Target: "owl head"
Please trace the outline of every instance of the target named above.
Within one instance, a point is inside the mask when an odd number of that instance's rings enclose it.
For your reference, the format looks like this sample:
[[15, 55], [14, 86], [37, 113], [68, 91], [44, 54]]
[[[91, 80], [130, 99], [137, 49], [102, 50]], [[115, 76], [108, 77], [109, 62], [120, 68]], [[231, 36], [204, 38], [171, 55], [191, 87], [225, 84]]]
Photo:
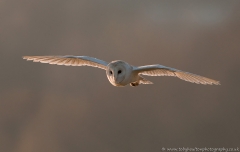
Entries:
[[123, 86], [126, 84], [123, 84], [124, 81], [126, 77], [130, 72], [129, 72], [132, 68], [132, 66], [131, 66], [127, 63], [123, 61], [117, 60], [118, 61], [113, 61], [107, 65], [106, 76], [107, 74], [108, 79], [112, 85], [117, 86]]

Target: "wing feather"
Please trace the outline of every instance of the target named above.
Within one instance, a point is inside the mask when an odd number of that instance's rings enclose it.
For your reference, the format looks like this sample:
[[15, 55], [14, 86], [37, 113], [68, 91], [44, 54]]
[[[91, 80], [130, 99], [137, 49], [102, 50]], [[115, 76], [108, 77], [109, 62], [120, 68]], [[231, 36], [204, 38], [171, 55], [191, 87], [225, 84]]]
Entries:
[[30, 60], [34, 61], [32, 62], [37, 62], [53, 64], [61, 65], [72, 66], [90, 66], [100, 68], [106, 70], [107, 68], [108, 63], [104, 61], [92, 57], [84, 56], [75, 56], [69, 55], [67, 56], [24, 56], [23, 59]]
[[220, 82], [215, 80], [211, 79], [201, 76], [187, 72], [186, 72], [172, 68], [160, 65], [148, 65], [146, 66], [134, 67], [134, 71], [141, 75], [154, 76], [172, 76], [177, 77], [183, 80], [194, 83], [200, 84], [204, 84], [204, 85], [208, 84], [210, 85], [214, 84], [216, 85], [220, 85]]

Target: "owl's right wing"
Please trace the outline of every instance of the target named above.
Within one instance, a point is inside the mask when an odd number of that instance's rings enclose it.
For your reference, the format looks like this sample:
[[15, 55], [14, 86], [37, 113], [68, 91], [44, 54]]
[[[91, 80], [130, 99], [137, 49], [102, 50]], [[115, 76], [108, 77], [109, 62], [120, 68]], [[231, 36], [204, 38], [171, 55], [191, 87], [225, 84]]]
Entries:
[[201, 84], [208, 84], [213, 85], [211, 84], [220, 85], [220, 82], [215, 80], [211, 79], [201, 76], [187, 72], [179, 70], [169, 67], [168, 67], [161, 65], [147, 65], [145, 66], [135, 67], [134, 70], [136, 72], [139, 74], [143, 75], [152, 76], [172, 76], [177, 77], [183, 80], [194, 83]]
[[59, 65], [74, 66], [90, 66], [100, 68], [106, 70], [107, 68], [108, 63], [104, 61], [92, 57], [84, 56], [76, 56], [68, 55], [66, 56], [23, 56], [23, 59], [29, 60], [33, 60], [33, 62], [37, 62], [53, 64]]

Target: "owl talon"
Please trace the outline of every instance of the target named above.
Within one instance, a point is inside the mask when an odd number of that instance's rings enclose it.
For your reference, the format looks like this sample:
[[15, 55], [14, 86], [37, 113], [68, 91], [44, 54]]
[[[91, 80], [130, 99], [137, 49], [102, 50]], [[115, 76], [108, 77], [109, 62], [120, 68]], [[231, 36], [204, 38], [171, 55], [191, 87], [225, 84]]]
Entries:
[[137, 82], [133, 82], [129, 84], [131, 85], [129, 86], [135, 87], [139, 85], [139, 83]]

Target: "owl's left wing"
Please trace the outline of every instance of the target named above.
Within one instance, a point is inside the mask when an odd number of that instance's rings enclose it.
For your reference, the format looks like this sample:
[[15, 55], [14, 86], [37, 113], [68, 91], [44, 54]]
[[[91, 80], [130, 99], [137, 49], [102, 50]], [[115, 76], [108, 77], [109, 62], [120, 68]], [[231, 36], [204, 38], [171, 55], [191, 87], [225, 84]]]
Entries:
[[37, 62], [53, 64], [59, 65], [74, 66], [90, 66], [100, 68], [106, 70], [107, 68], [108, 63], [104, 61], [92, 57], [84, 56], [76, 56], [68, 55], [66, 56], [24, 56], [23, 59], [32, 60], [34, 61], [32, 62]]
[[169, 67], [168, 67], [161, 65], [147, 65], [145, 66], [135, 67], [133, 70], [139, 74], [143, 75], [152, 76], [172, 76], [177, 77], [183, 80], [194, 83], [200, 84], [204, 84], [204, 85], [208, 84], [213, 85], [211, 84], [220, 85], [220, 82], [215, 80], [211, 79], [201, 76], [187, 72], [186, 72]]

